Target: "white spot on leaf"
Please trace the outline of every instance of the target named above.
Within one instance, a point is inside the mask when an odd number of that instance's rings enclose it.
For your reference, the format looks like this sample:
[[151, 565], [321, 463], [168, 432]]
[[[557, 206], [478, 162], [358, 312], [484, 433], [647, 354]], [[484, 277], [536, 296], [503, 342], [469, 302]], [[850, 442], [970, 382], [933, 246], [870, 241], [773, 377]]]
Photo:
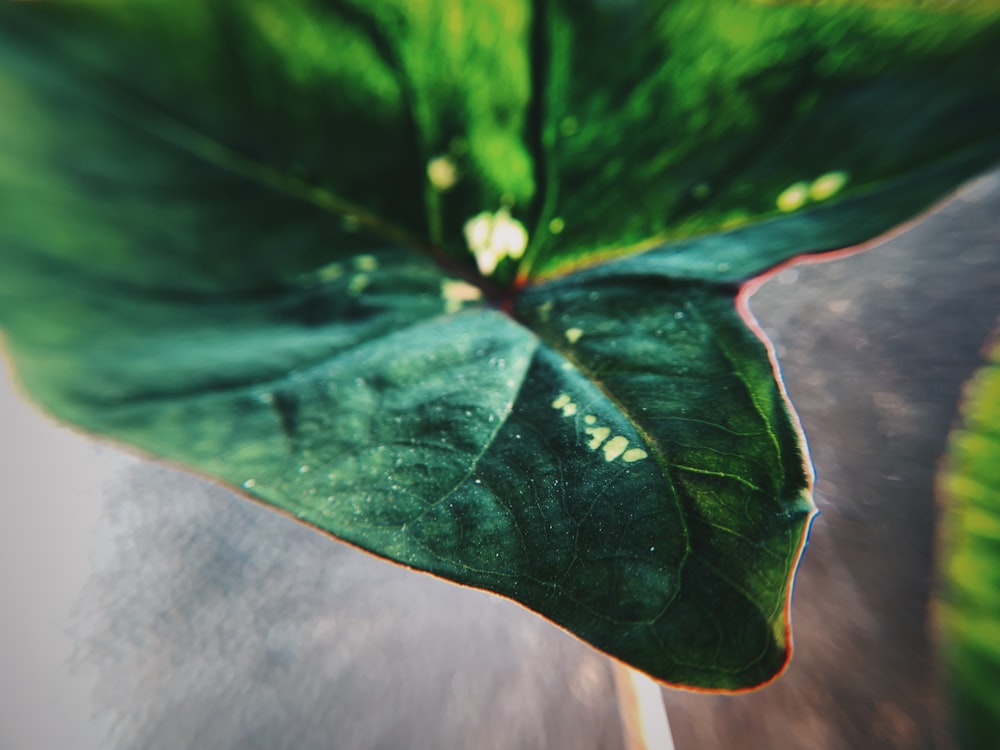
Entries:
[[446, 279], [441, 282], [441, 295], [445, 302], [446, 306], [446, 313], [452, 313], [457, 312], [465, 303], [477, 301], [482, 298], [482, 291], [473, 285], [463, 281]]
[[508, 208], [502, 208], [495, 213], [483, 212], [468, 220], [464, 226], [464, 232], [467, 243], [476, 259], [480, 272], [487, 276], [493, 273], [501, 260], [507, 257], [516, 260], [522, 257], [528, 243], [528, 234], [522, 223], [511, 217]]

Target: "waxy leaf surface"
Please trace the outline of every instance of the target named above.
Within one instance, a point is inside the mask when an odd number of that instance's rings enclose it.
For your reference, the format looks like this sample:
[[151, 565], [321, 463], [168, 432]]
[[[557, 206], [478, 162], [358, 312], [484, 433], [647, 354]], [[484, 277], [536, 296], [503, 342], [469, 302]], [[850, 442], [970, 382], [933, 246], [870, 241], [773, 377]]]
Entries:
[[871, 238], [915, 213], [1000, 156], [1000, 73], [989, 63], [1000, 38], [999, 15], [983, 2], [932, 12], [903, 3], [617, 2], [258, 0], [193, 3], [81, 0], [0, 5], [0, 221], [0, 324], [24, 387], [55, 416], [200, 471], [334, 536], [397, 562], [513, 598], [616, 657], [672, 684], [736, 690], [768, 682], [787, 662], [789, 586], [813, 510], [805, 451], [765, 348], [736, 311], [739, 283], [799, 253], [832, 249]]

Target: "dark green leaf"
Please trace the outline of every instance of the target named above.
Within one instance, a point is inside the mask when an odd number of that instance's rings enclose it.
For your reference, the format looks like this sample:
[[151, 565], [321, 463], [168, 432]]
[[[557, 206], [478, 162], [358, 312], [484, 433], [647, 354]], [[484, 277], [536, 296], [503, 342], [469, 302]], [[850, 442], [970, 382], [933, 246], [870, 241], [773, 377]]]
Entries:
[[[736, 313], [736, 283], [795, 254], [866, 239], [919, 209], [1000, 154], [998, 73], [983, 64], [1000, 24], [976, 5], [940, 13], [834, 4], [591, 2], [266, 0], [67, 2], [0, 5], [0, 108], [0, 177], [0, 322], [25, 387], [57, 416], [211, 475], [315, 527], [395, 561], [512, 597], [616, 656], [668, 682], [729, 690], [773, 678], [787, 660], [790, 581], [813, 509], [802, 446], [765, 348]], [[502, 257], [490, 222], [506, 222], [508, 244], [527, 239], [525, 258]], [[813, 197], [789, 199], [785, 188], [807, 178]], [[488, 240], [475, 259], [473, 226]]]
[[1000, 560], [1000, 386], [1000, 345], [994, 344], [988, 365], [979, 370], [967, 386], [963, 426], [952, 434], [947, 466], [942, 474], [941, 488], [948, 505], [945, 528], [947, 585], [941, 610], [945, 662], [952, 690], [955, 725], [961, 746], [967, 750], [985, 750], [993, 747], [1000, 732]]
[[[546, 195], [530, 275], [552, 274], [605, 257], [659, 247], [671, 275], [726, 281], [745, 279], [797, 253], [827, 250], [862, 242], [912, 216], [957, 183], [1000, 157], [995, 127], [1000, 118], [1000, 70], [994, 65], [1000, 9], [990, 1], [935, 6], [915, 1], [752, 1], [594, 2], [589, 13], [554, 3], [549, 24], [552, 49], [543, 104], [546, 139], [544, 185]], [[557, 235], [544, 231], [555, 216]]]

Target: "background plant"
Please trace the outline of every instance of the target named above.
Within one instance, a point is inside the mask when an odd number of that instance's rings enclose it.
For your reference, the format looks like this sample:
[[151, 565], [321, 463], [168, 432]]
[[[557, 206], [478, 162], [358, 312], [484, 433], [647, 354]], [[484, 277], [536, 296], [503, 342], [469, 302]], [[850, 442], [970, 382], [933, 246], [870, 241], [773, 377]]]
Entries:
[[997, 652], [1000, 632], [1000, 585], [997, 572], [998, 510], [1000, 506], [1000, 443], [996, 426], [1000, 401], [1000, 370], [997, 365], [1000, 347], [995, 336], [985, 349], [987, 362], [967, 384], [962, 424], [952, 435], [948, 460], [941, 481], [942, 496], [949, 506], [943, 533], [946, 585], [941, 610], [944, 658], [955, 707], [955, 724], [961, 746], [965, 748], [988, 748], [995, 741], [1000, 723], [1000, 656]]

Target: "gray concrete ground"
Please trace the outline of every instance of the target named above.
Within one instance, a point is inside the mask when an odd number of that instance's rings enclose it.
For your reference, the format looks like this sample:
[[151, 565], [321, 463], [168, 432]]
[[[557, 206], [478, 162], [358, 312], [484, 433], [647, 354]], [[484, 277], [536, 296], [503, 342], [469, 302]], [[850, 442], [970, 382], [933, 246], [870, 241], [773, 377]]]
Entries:
[[[139, 750], [277, 748], [353, 750], [618, 749], [622, 744], [607, 659], [512, 603], [403, 570], [336, 543], [194, 477], [131, 457], [49, 423], [6, 391], [0, 394], [0, 740], [2, 750]], [[1000, 178], [993, 176], [973, 186], [912, 232], [861, 255], [785, 271], [762, 287], [751, 306], [777, 345], [787, 384], [812, 444], [820, 509], [794, 595], [795, 657], [788, 673], [770, 688], [744, 696], [707, 696], [668, 690], [665, 694], [678, 750], [745, 748], [836, 750], [949, 748], [928, 614], [934, 559], [935, 509], [933, 478], [962, 384], [978, 363], [978, 351], [1000, 310]]]

